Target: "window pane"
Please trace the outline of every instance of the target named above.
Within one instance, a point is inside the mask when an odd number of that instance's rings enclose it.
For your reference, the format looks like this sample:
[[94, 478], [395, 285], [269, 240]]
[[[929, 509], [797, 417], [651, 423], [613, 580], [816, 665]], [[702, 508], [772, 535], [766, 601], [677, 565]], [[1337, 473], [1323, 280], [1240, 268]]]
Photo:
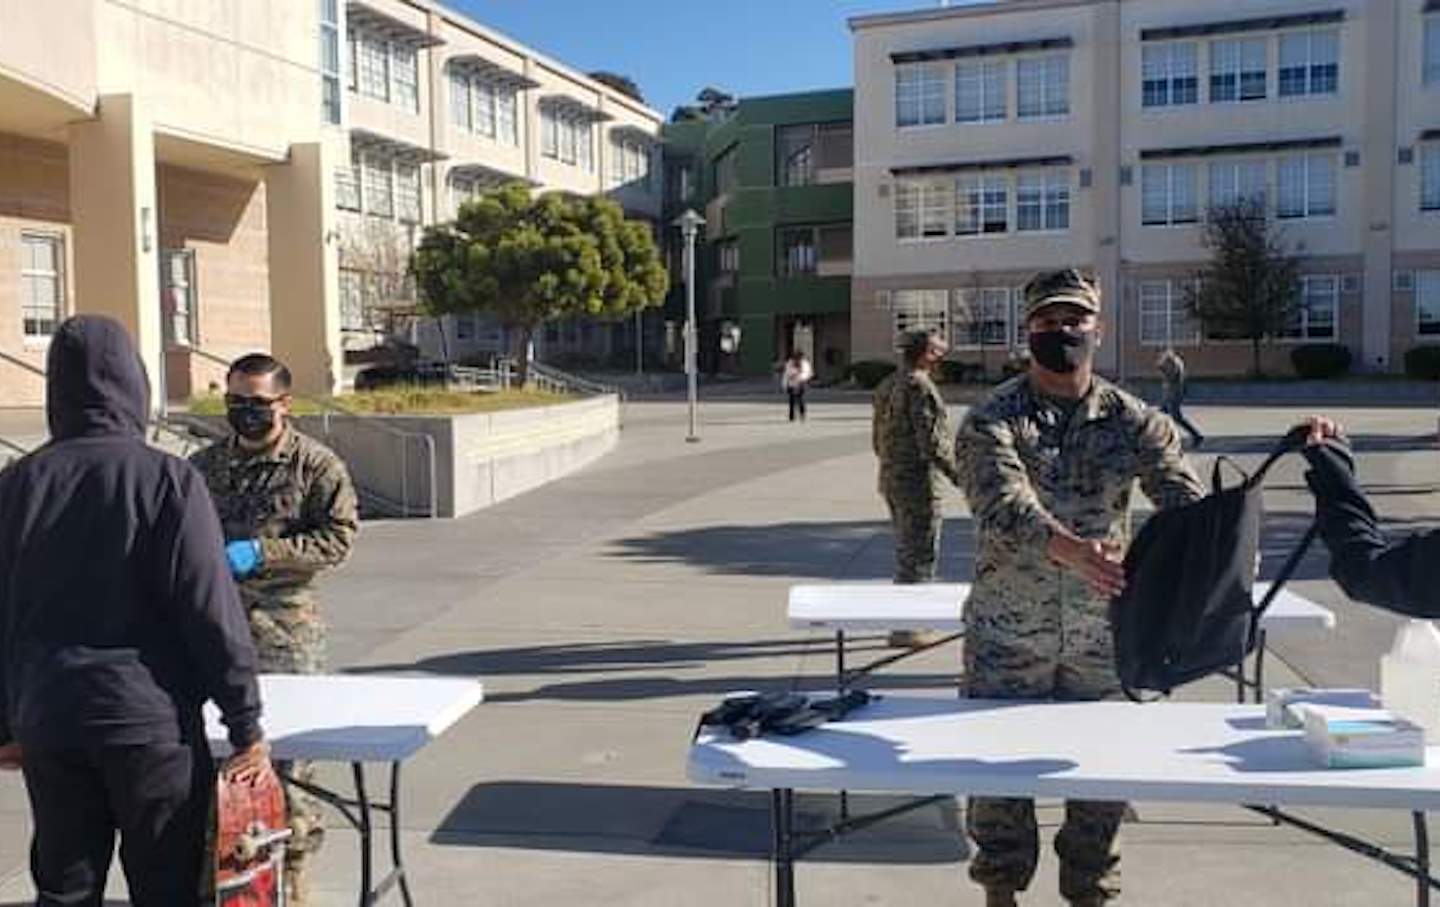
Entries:
[[970, 174], [958, 177], [955, 184], [956, 189], [955, 206], [955, 233], [960, 236], [977, 234], [980, 230], [981, 214], [983, 199], [979, 175]]
[[951, 337], [953, 345], [957, 347], [979, 346], [981, 339], [981, 321], [978, 294], [974, 289], [959, 289], [954, 292], [951, 313]]
[[20, 305], [23, 334], [28, 338], [44, 338], [52, 335], [62, 314], [63, 279], [60, 266], [64, 259], [60, 237], [21, 234], [21, 247]]
[[1440, 335], [1440, 272], [1434, 271], [1416, 272], [1415, 279], [1416, 315], [1417, 333], [1428, 336]]
[[421, 218], [421, 189], [419, 168], [413, 165], [398, 164], [395, 173], [397, 214], [400, 220], [411, 223], [418, 223]]
[[1154, 281], [1141, 283], [1139, 292], [1141, 320], [1140, 337], [1142, 344], [1164, 344], [1169, 342], [1169, 283], [1164, 281]]
[[931, 182], [923, 184], [921, 202], [921, 234], [929, 238], [946, 236], [948, 232], [947, 222], [950, 216], [951, 184], [947, 182]]
[[1177, 164], [1171, 166], [1171, 223], [1191, 223], [1198, 220], [1198, 166], [1191, 164]]
[[919, 185], [915, 183], [902, 182], [895, 185], [894, 194], [897, 239], [917, 238], [919, 234]]
[[1306, 216], [1306, 200], [1305, 184], [1306, 168], [1305, 157], [1283, 157], [1277, 161], [1277, 192], [1276, 215], [1281, 218], [1294, 218]]
[[389, 101], [388, 45], [384, 39], [362, 33], [359, 43], [360, 56], [359, 65], [360, 93], [379, 100]]
[[1046, 179], [1045, 222], [1046, 230], [1066, 230], [1069, 226], [1070, 200], [1070, 176], [1068, 171], [1059, 171], [1048, 175]]
[[1440, 145], [1426, 145], [1421, 150], [1421, 210], [1430, 211], [1440, 210]]
[[1335, 192], [1336, 194], [1335, 175], [1336, 161], [1332, 155], [1313, 155], [1308, 159], [1307, 212], [1308, 216], [1324, 216], [1333, 215], [1336, 209]]
[[1039, 172], [1022, 174], [1017, 181], [1017, 193], [1016, 210], [1018, 231], [1036, 231], [1044, 228], [1044, 180]]
[[468, 79], [462, 74], [452, 71], [449, 75], [449, 94], [451, 117], [451, 123], [467, 131], [472, 129], [470, 92]]
[[902, 290], [893, 292], [891, 302], [895, 338], [897, 345], [904, 334], [921, 330], [934, 332], [948, 341], [948, 295], [948, 290]]
[[1164, 165], [1142, 165], [1141, 173], [1142, 224], [1155, 225], [1168, 223], [1169, 213], [1168, 167]]
[[484, 82], [475, 82], [472, 92], [474, 111], [474, 129], [478, 134], [491, 138], [495, 138], [497, 129], [495, 89], [492, 84]]
[[416, 52], [413, 48], [395, 46], [391, 60], [394, 89], [393, 97], [394, 103], [406, 110], [418, 111], [418, 90]]
[[512, 146], [518, 145], [517, 106], [517, 98], [515, 89], [510, 87], [497, 88], [496, 97], [497, 123], [497, 140]]
[[377, 155], [366, 155], [364, 162], [364, 200], [366, 209], [369, 213], [385, 217], [393, 216], [393, 198], [391, 184], [390, 162]]
[[1022, 117], [1032, 117], [1042, 115], [1044, 111], [1044, 69], [1042, 60], [1032, 58], [1017, 60], [1017, 116]]
[[1429, 85], [1440, 81], [1440, 16], [1432, 15], [1425, 18], [1423, 65], [1422, 77], [1424, 84]]

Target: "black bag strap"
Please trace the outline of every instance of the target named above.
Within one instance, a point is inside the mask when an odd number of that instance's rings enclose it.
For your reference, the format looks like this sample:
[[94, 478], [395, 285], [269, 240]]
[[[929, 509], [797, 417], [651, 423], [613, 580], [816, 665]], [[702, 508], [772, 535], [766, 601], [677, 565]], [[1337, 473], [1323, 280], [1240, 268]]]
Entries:
[[1233, 459], [1225, 455], [1218, 455], [1215, 460], [1212, 469], [1211, 481], [1213, 493], [1217, 494], [1223, 491], [1222, 472], [1222, 466], [1228, 466], [1241, 477], [1241, 486], [1251, 483], [1254, 478], [1248, 473]]
[[1305, 447], [1305, 443], [1309, 433], [1308, 426], [1300, 425], [1293, 428], [1282, 437], [1258, 469], [1251, 475], [1250, 479], [1253, 483], [1261, 481], [1270, 468], [1285, 455], [1301, 451]]
[[1291, 552], [1275, 577], [1262, 601], [1252, 607], [1247, 651], [1252, 650], [1257, 642], [1260, 620], [1283, 588], [1294, 575], [1304, 557], [1318, 536], [1319, 530], [1319, 522], [1312, 522], [1303, 536]]

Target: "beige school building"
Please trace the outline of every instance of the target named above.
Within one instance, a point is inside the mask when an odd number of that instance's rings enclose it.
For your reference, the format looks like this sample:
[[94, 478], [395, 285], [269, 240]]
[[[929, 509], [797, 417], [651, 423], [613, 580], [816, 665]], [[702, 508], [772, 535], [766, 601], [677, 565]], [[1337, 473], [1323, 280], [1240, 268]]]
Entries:
[[1283, 372], [1295, 343], [1342, 343], [1351, 349], [1358, 369], [1394, 373], [1415, 344], [1440, 343], [1440, 2], [1428, 0], [1006, 0], [851, 19], [855, 56], [855, 254], [852, 313], [854, 359], [887, 357], [899, 330], [930, 327], [947, 334], [959, 358], [999, 363], [1024, 338], [1017, 307], [1019, 285], [1039, 269], [1078, 265], [1095, 270], [1104, 286], [1108, 325], [1103, 367], [1123, 375], [1149, 374], [1159, 350], [1173, 344], [1199, 374], [1244, 372], [1249, 344], [1210, 340], [1185, 311], [1183, 290], [1208, 255], [1200, 243], [1206, 208], [1241, 197], [1259, 197], [1303, 262], [1303, 307], [1289, 331], [1265, 344], [1270, 368]]
[[[398, 275], [423, 226], [450, 219], [460, 202], [488, 186], [519, 179], [542, 191], [611, 194], [634, 216], [657, 219], [661, 209], [658, 112], [436, 3], [418, 0], [0, 0], [0, 406], [35, 405], [43, 400], [43, 380], [37, 374], [56, 323], [72, 313], [105, 313], [124, 321], [138, 341], [157, 395], [181, 400], [216, 383], [224, 369], [215, 360], [262, 348], [289, 362], [301, 391], [329, 394], [345, 382], [345, 350], [366, 347], [397, 328], [393, 314], [413, 309], [413, 290]], [[439, 328], [411, 320], [410, 339], [423, 347], [436, 347], [442, 329], [451, 355], [499, 350], [505, 338], [478, 320], [448, 320]]]

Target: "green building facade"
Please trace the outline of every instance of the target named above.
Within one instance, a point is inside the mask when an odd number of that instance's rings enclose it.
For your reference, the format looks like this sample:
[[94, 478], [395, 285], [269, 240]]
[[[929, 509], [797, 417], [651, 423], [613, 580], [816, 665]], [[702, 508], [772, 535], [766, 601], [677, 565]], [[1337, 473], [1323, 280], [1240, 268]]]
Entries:
[[667, 350], [675, 357], [682, 355], [685, 294], [682, 244], [673, 220], [690, 207], [707, 219], [696, 250], [696, 304], [701, 370], [757, 376], [770, 373], [793, 348], [806, 351], [820, 377], [838, 376], [849, 360], [853, 217], [853, 90], [847, 89], [747, 98], [695, 118], [663, 126], [666, 167], [666, 248], [672, 275], [672, 291], [666, 302]]

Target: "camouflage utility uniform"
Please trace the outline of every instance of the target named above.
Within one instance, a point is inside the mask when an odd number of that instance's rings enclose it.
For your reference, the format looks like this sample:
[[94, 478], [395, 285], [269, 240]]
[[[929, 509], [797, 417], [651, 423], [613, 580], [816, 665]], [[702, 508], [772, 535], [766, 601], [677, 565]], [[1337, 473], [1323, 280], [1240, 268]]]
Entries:
[[894, 528], [896, 553], [895, 583], [933, 582], [939, 553], [942, 518], [941, 503], [943, 480], [957, 482], [954, 443], [945, 402], [933, 380], [923, 372], [900, 372], [886, 378], [875, 392], [871, 442], [879, 461], [879, 489], [888, 507]]
[[[1158, 508], [1174, 506], [1202, 497], [1202, 487], [1185, 460], [1172, 421], [1098, 376], [1083, 399], [1066, 401], [1041, 394], [1024, 375], [1004, 383], [969, 412], [958, 435], [957, 452], [961, 484], [977, 526], [976, 576], [966, 609], [965, 686], [969, 697], [1095, 700], [1118, 694], [1107, 600], [1098, 597], [1082, 579], [1049, 560], [1046, 551], [1053, 527], [1063, 527], [1079, 538], [1104, 541], [1122, 552], [1131, 539], [1130, 503], [1135, 480]], [[966, 824], [979, 849], [970, 876], [989, 890], [1025, 890], [1036, 869], [1039, 842], [1032, 800], [972, 798]], [[1061, 859], [1060, 890], [1071, 901], [1103, 900], [1118, 894], [1119, 872], [1115, 841], [1124, 803], [1070, 801], [1054, 846]]]
[[[239, 584], [257, 651], [260, 671], [276, 673], [321, 673], [325, 667], [326, 628], [319, 614], [313, 579], [321, 571], [341, 564], [350, 552], [358, 528], [357, 499], [344, 462], [328, 448], [288, 426], [271, 448], [251, 454], [241, 449], [233, 437], [195, 454], [191, 460], [204, 476], [219, 513], [226, 542], [258, 538], [263, 562], [257, 573]], [[306, 857], [318, 851], [323, 841], [324, 819], [320, 802], [287, 785], [287, 798], [294, 834], [287, 851], [287, 874], [293, 880], [303, 878]], [[309, 762], [278, 763], [280, 771], [307, 783], [314, 775]]]

